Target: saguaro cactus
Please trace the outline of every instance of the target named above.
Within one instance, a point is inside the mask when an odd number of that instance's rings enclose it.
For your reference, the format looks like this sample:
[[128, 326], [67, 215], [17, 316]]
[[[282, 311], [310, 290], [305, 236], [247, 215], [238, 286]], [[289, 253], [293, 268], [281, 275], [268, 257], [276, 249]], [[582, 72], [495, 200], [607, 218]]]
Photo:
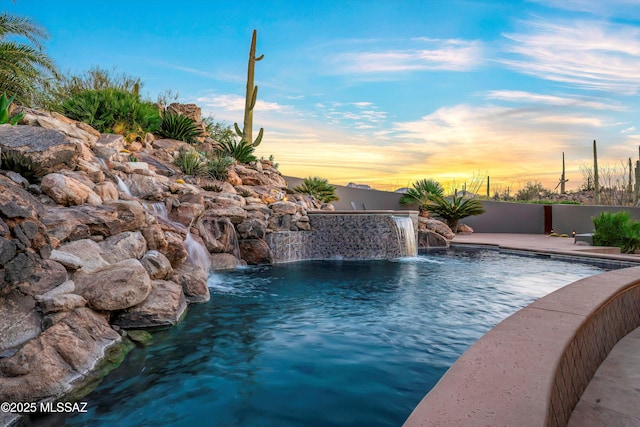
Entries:
[[568, 180], [566, 179], [565, 170], [565, 156], [563, 151], [562, 156], [562, 174], [560, 180], [560, 194], [566, 194], [565, 185]]
[[257, 85], [254, 86], [254, 73], [255, 63], [263, 59], [265, 55], [256, 56], [256, 47], [257, 31], [254, 30], [249, 54], [245, 106], [243, 128], [241, 131], [237, 123], [234, 123], [235, 130], [238, 135], [244, 141], [251, 144], [256, 148], [260, 143], [263, 136], [264, 129], [261, 127], [257, 138], [252, 142], [252, 138], [253, 110], [256, 104], [258, 89]]
[[595, 205], [600, 205], [600, 192], [599, 179], [597, 159], [597, 153], [596, 140], [594, 140], [593, 143], [594, 166], [594, 201]]

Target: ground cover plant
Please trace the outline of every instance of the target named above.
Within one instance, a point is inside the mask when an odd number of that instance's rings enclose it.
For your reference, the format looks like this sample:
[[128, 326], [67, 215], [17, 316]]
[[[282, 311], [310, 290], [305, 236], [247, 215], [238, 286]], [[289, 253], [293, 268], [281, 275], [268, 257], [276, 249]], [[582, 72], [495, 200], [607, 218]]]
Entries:
[[597, 246], [610, 246], [619, 247], [623, 253], [633, 253], [640, 248], [640, 222], [633, 220], [628, 211], [621, 211], [617, 212], [603, 212], [599, 215], [593, 218], [595, 230], [593, 237], [593, 243]]

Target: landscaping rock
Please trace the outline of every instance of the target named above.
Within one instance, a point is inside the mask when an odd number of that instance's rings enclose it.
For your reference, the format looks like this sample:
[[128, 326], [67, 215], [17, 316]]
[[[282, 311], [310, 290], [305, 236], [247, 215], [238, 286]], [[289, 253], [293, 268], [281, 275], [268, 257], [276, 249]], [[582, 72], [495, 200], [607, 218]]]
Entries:
[[431, 230], [418, 230], [418, 248], [448, 248], [450, 245], [450, 241], [440, 234], [435, 232]]
[[48, 298], [43, 299], [39, 302], [40, 308], [43, 314], [46, 314], [58, 312], [66, 312], [77, 308], [87, 306], [87, 301], [81, 296], [76, 294], [68, 293], [66, 294], [58, 295]]
[[112, 323], [124, 329], [131, 329], [174, 325], [180, 320], [187, 306], [185, 298], [181, 286], [171, 281], [159, 280], [154, 280], [151, 284], [151, 291], [148, 296], [142, 303], [116, 314]]
[[207, 284], [207, 273], [200, 266], [187, 262], [186, 262], [174, 270], [167, 278], [172, 281], [181, 285], [184, 294], [188, 303], [200, 303], [209, 301], [210, 297], [210, 293]]
[[41, 189], [57, 203], [66, 206], [81, 205], [85, 203], [94, 205], [98, 205], [102, 203], [102, 199], [89, 187], [74, 178], [68, 177], [58, 173], [52, 173], [46, 175], [41, 182]]
[[237, 251], [236, 249], [238, 244], [235, 228], [229, 219], [225, 217], [220, 218], [209, 212], [199, 218], [196, 224], [196, 228], [205, 245], [206, 249], [211, 253], [221, 253], [219, 252], [233, 253]]
[[80, 264], [76, 269], [82, 268], [84, 272], [89, 272], [106, 266], [109, 264], [102, 256], [102, 249], [98, 243], [90, 239], [81, 239], [71, 242], [67, 242], [61, 245], [55, 250], [52, 251], [52, 258], [58, 261], [62, 264], [71, 269], [78, 263]]
[[273, 264], [273, 255], [267, 243], [262, 239], [241, 239], [239, 242], [239, 246], [241, 258], [251, 265], [269, 264]]
[[109, 263], [116, 263], [123, 260], [131, 258], [136, 259], [140, 259], [147, 250], [147, 246], [146, 241], [140, 231], [128, 231], [109, 237], [98, 243], [102, 253], [102, 258]]
[[34, 298], [23, 294], [16, 289], [0, 297], [0, 353], [7, 349], [18, 346], [38, 336], [42, 330], [41, 326], [42, 318], [35, 309], [36, 302]]
[[165, 279], [173, 270], [170, 261], [163, 254], [156, 250], [150, 250], [142, 257], [140, 261], [152, 280], [161, 279]]
[[234, 269], [241, 265], [242, 265], [241, 261], [235, 256], [231, 254], [227, 253], [215, 253], [210, 255], [212, 270], [225, 270]]
[[89, 273], [78, 271], [73, 278], [76, 288], [76, 293], [83, 296], [87, 300], [90, 307], [100, 311], [111, 311], [125, 309], [139, 304], [145, 300], [151, 291], [151, 280], [148, 274], [140, 262], [134, 259], [129, 259], [102, 268]]
[[98, 314], [87, 308], [77, 308], [37, 337], [28, 342], [12, 357], [0, 359], [0, 401], [33, 402], [59, 396], [71, 388], [71, 383], [86, 375], [104, 355], [107, 348], [120, 341], [120, 335], [110, 327], [105, 317]]
[[141, 204], [135, 201], [116, 200], [118, 201], [107, 201], [99, 206], [82, 205], [65, 208], [52, 208], [43, 215], [42, 222], [48, 231], [50, 239], [56, 239], [52, 242], [55, 248], [60, 242], [88, 238], [93, 235], [98, 235], [106, 237], [118, 234], [127, 231], [137, 231], [145, 224], [145, 212]]
[[3, 164], [11, 163], [16, 164], [23, 170], [28, 170], [36, 176], [41, 177], [49, 173], [65, 169], [75, 170], [80, 150], [76, 141], [71, 140], [61, 132], [54, 130], [31, 126], [19, 126], [0, 126], [0, 150], [4, 157]]
[[239, 234], [241, 239], [254, 239], [258, 238], [263, 239], [266, 233], [267, 225], [265, 221], [258, 219], [248, 218], [241, 223], [237, 225], [237, 230]]

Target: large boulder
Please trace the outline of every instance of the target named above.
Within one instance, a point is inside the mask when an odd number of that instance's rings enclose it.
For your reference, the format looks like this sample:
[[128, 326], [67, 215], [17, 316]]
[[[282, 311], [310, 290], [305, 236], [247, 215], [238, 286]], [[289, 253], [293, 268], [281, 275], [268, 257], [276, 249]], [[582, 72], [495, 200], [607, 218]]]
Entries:
[[102, 251], [102, 258], [109, 263], [116, 263], [123, 260], [132, 258], [139, 259], [144, 255], [147, 250], [147, 246], [146, 241], [140, 231], [128, 231], [109, 237], [98, 243], [98, 244]]
[[200, 303], [209, 301], [210, 297], [210, 293], [207, 284], [207, 273], [200, 266], [187, 262], [177, 268], [168, 276], [169, 280], [173, 281], [181, 285], [187, 302], [192, 303]]
[[23, 282], [19, 284], [18, 288], [22, 293], [34, 296], [42, 294], [54, 288], [64, 282], [67, 278], [67, 270], [63, 265], [53, 260], [49, 259], [44, 260], [35, 256], [35, 266], [32, 272]]
[[167, 107], [167, 111], [172, 113], [186, 116], [192, 120], [197, 123], [201, 121], [201, 108], [194, 104], [190, 104], [172, 103]]
[[105, 317], [87, 308], [77, 308], [69, 313], [61, 320], [21, 347], [19, 351], [11, 357], [0, 360], [0, 401], [33, 402], [53, 397], [57, 397], [70, 390], [71, 384], [87, 374], [105, 354], [106, 349], [120, 341], [120, 335], [110, 327]]
[[132, 329], [175, 325], [181, 318], [187, 306], [184, 294], [181, 286], [171, 281], [159, 280], [154, 280], [151, 284], [151, 291], [148, 296], [142, 303], [116, 314], [113, 319], [112, 323], [124, 329]]
[[444, 222], [431, 218], [418, 217], [419, 222], [418, 229], [421, 230], [430, 230], [444, 237], [445, 239], [450, 240], [456, 235]]
[[267, 243], [262, 239], [243, 239], [239, 241], [239, 246], [241, 258], [251, 265], [269, 264], [273, 264], [273, 254]]
[[138, 260], [129, 259], [102, 268], [89, 273], [81, 271], [76, 272], [73, 277], [76, 288], [76, 293], [82, 296], [87, 300], [90, 307], [99, 311], [111, 311], [125, 309], [139, 304], [146, 299], [151, 290], [151, 280], [146, 270]]
[[210, 253], [236, 253], [238, 244], [235, 228], [229, 218], [223, 217], [218, 217], [209, 212], [198, 219], [196, 224], [196, 228], [206, 247]]
[[154, 174], [149, 176], [135, 173], [123, 177], [123, 181], [128, 187], [132, 195], [141, 199], [152, 200], [163, 200], [169, 189], [167, 178], [163, 176]]
[[103, 251], [99, 244], [90, 239], [81, 239], [75, 241], [63, 243], [56, 249], [52, 251], [52, 258], [63, 265], [70, 270], [74, 270], [83, 269], [83, 271], [88, 272], [107, 266], [109, 263], [102, 257]]
[[25, 295], [15, 289], [3, 297], [0, 297], [0, 354], [7, 349], [21, 345], [40, 334], [41, 328], [42, 317], [35, 309], [35, 305], [36, 301], [33, 297]]
[[66, 206], [81, 205], [85, 203], [94, 205], [98, 205], [102, 203], [102, 199], [89, 187], [76, 179], [57, 173], [53, 173], [45, 175], [41, 182], [41, 189], [57, 203]]
[[231, 254], [227, 253], [215, 253], [210, 255], [211, 262], [211, 266], [212, 270], [225, 270], [234, 269], [243, 264], [237, 257]]
[[237, 225], [237, 231], [241, 239], [255, 239], [259, 238], [261, 239], [265, 237], [267, 227], [267, 223], [263, 220], [252, 218], [248, 218], [241, 223]]
[[170, 231], [165, 231], [164, 234], [167, 244], [166, 251], [159, 249], [158, 250], [164, 254], [171, 263], [172, 267], [177, 267], [188, 259], [188, 252], [185, 246], [184, 241], [184, 237], [180, 234]]
[[[8, 262], [13, 257], [30, 249], [39, 253], [42, 257], [47, 258], [51, 249], [50, 240], [46, 229], [40, 218], [45, 212], [44, 206], [32, 195], [10, 179], [0, 174], [0, 238], [7, 240], [0, 243], [0, 267]], [[11, 244], [5, 241], [12, 241]]]
[[170, 262], [166, 256], [156, 250], [150, 250], [144, 254], [140, 261], [143, 266], [147, 271], [151, 279], [154, 280], [164, 279], [173, 272], [173, 269]]
[[42, 218], [42, 222], [48, 230], [50, 238], [56, 241], [52, 242], [55, 247], [61, 242], [86, 238], [95, 235], [107, 237], [127, 231], [139, 230], [145, 223], [145, 210], [139, 202], [133, 201], [119, 200], [115, 201], [107, 201], [103, 204], [98, 206], [85, 205], [66, 208], [51, 208]]
[[448, 248], [450, 245], [450, 241], [440, 234], [434, 231], [430, 230], [418, 230], [418, 248]]
[[3, 156], [3, 162], [5, 169], [9, 164], [11, 169], [41, 177], [49, 173], [58, 171], [62, 169], [75, 169], [81, 149], [79, 140], [71, 139], [60, 131], [31, 126], [20, 126], [0, 125], [0, 150]]
[[93, 148], [100, 134], [90, 126], [82, 122], [75, 121], [55, 112], [49, 114], [45, 112], [31, 110], [25, 112], [25, 116], [21, 119], [21, 123], [27, 124], [31, 126], [39, 126], [43, 128], [57, 131], [62, 133], [67, 136], [70, 140], [80, 142], [89, 148]]

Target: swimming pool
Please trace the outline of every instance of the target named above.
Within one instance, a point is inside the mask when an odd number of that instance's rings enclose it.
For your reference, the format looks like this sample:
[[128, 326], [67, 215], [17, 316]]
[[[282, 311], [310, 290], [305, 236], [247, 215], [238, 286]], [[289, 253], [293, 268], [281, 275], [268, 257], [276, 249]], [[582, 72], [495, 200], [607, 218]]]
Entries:
[[486, 331], [518, 309], [564, 285], [606, 270], [592, 265], [513, 255], [490, 250], [459, 250], [390, 261], [311, 261], [265, 267], [255, 267], [215, 274], [210, 277], [211, 302], [190, 307], [186, 319], [174, 328], [155, 332], [152, 346], [134, 349], [125, 361], [86, 399], [89, 413], [73, 415], [55, 423], [63, 425], [120, 426], [158, 425], [189, 426], [400, 426], [416, 405], [463, 352]]

